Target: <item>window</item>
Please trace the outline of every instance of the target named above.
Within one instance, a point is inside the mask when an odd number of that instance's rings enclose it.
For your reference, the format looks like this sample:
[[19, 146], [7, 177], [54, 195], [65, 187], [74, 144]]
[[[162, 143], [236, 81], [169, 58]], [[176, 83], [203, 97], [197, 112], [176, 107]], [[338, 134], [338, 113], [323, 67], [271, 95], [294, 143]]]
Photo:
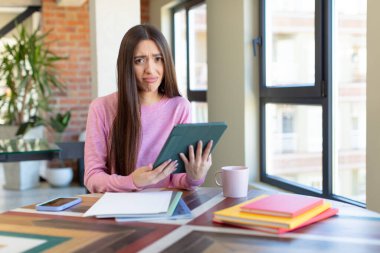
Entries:
[[208, 81], [207, 76], [207, 17], [205, 1], [188, 1], [173, 7], [172, 12], [174, 59], [176, 68], [178, 84], [180, 89], [181, 94], [187, 97], [191, 101], [192, 107], [193, 122], [208, 122], [208, 111], [206, 94]]
[[[40, 6], [30, 6], [28, 7], [18, 7], [0, 8], [0, 15], [2, 18], [0, 21], [0, 56], [4, 51], [6, 45], [12, 45], [16, 44], [16, 38], [14, 37], [16, 32], [16, 24], [23, 24], [28, 30], [33, 30], [37, 28], [39, 24]], [[8, 100], [9, 96], [10, 92], [5, 84], [5, 79], [0, 79], [0, 96], [4, 96], [8, 97], [8, 98], [2, 101], [0, 98], [0, 104]], [[3, 106], [0, 111], [0, 125], [5, 124], [9, 121], [5, 117], [7, 113], [7, 106]], [[31, 96], [35, 96], [35, 94]]]
[[261, 0], [261, 32], [262, 33], [260, 91], [261, 133], [261, 180], [265, 182], [291, 191], [341, 200], [363, 206], [365, 202], [365, 190], [366, 89], [366, 0]]

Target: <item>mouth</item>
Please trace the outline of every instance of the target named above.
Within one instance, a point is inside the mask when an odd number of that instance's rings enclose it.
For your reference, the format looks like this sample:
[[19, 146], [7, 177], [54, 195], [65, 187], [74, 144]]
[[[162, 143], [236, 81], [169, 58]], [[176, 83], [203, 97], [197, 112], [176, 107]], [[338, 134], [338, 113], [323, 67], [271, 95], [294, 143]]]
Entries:
[[153, 83], [157, 82], [158, 78], [159, 77], [146, 77], [148, 78], [143, 78], [143, 81], [147, 83]]

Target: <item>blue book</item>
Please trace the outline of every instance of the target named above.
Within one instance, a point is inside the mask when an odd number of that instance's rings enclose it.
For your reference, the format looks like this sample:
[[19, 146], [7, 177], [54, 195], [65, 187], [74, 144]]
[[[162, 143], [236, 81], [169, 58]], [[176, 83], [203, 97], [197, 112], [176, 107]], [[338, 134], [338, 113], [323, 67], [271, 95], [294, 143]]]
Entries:
[[185, 202], [181, 198], [173, 214], [169, 219], [188, 219], [192, 218], [192, 214], [191, 211]]
[[152, 220], [163, 219], [175, 220], [182, 219], [189, 219], [193, 217], [191, 211], [185, 202], [180, 198], [177, 205], [172, 214], [173, 215], [163, 216], [158, 216], [152, 217], [154, 216], [148, 217], [117, 217], [114, 219], [118, 222], [140, 221]]

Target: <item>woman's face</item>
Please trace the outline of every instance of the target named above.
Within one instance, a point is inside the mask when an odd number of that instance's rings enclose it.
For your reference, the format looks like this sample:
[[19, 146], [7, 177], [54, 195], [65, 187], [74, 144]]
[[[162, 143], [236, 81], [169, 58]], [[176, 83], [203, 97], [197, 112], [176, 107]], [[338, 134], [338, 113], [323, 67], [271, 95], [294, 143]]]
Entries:
[[152, 92], [154, 93], [158, 93], [158, 88], [160, 85], [163, 77], [164, 69], [163, 57], [159, 49], [154, 41], [150, 40], [143, 40], [137, 44], [134, 53], [134, 70], [138, 87], [139, 92], [148, 93]]

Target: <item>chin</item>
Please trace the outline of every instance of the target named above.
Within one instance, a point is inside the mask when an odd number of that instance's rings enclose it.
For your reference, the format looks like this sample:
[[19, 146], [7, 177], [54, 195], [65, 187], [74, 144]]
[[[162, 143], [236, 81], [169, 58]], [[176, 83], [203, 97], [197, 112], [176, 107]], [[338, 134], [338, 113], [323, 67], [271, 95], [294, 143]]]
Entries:
[[160, 86], [152, 85], [147, 85], [149, 84], [145, 85], [139, 86], [139, 90], [142, 92], [151, 92], [158, 91], [158, 87]]
[[151, 92], [158, 92], [159, 86], [160, 85], [153, 84], [149, 84], [151, 85], [147, 85], [146, 90], [146, 91]]

